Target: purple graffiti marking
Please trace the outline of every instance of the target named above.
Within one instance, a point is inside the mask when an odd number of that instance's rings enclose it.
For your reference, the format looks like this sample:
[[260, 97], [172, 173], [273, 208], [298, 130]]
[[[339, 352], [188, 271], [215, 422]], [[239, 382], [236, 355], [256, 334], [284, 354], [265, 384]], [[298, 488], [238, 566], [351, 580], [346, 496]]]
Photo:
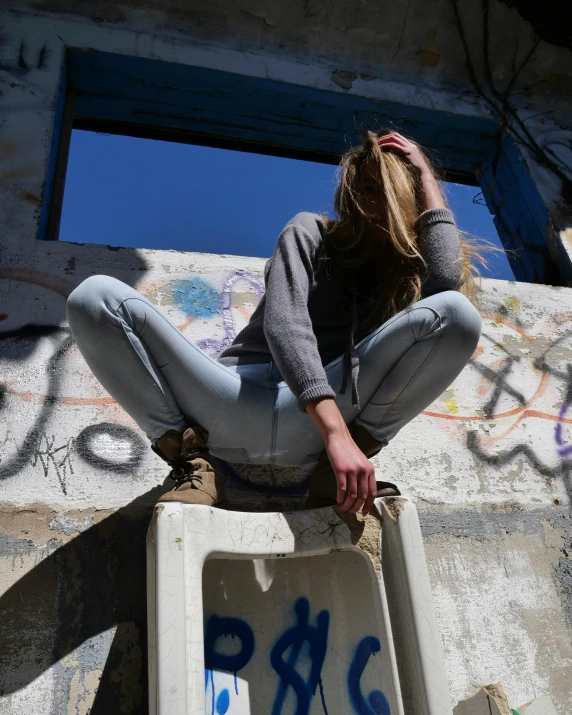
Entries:
[[222, 287], [220, 297], [220, 307], [223, 319], [223, 324], [225, 335], [222, 339], [210, 338], [204, 339], [196, 342], [201, 349], [210, 351], [216, 358], [224, 350], [231, 345], [237, 333], [232, 312], [232, 293], [236, 284], [241, 281], [246, 281], [253, 289], [260, 301], [265, 291], [264, 281], [260, 278], [247, 271], [239, 270], [229, 276], [225, 281]]
[[[572, 444], [564, 444], [563, 431], [563, 422], [557, 422], [555, 429], [555, 440], [557, 447], [558, 453], [560, 457], [566, 457], [572, 454]], [[570, 403], [567, 397], [563, 403], [559, 412], [559, 419], [562, 420], [567, 414], [570, 404]]]

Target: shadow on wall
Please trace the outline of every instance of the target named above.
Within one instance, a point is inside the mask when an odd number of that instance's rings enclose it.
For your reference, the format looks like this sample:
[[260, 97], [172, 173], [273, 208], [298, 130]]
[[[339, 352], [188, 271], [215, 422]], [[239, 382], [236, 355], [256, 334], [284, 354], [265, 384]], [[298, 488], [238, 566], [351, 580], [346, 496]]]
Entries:
[[[17, 475], [39, 450], [39, 446], [58, 401], [63, 373], [62, 362], [74, 342], [66, 325], [66, 299], [80, 281], [73, 281], [63, 275], [19, 267], [0, 267], [0, 359], [7, 361], [23, 361], [32, 357], [39, 348], [41, 339], [46, 338], [52, 342], [53, 350], [45, 369], [47, 386], [43, 404], [23, 436], [12, 457], [0, 462], [0, 480]], [[107, 273], [131, 285], [140, 280], [149, 266], [136, 250], [119, 249], [125, 251], [124, 270]], [[5, 405], [8, 389], [6, 383], [0, 380], [0, 412]], [[65, 271], [71, 275], [75, 270], [76, 259], [71, 257]], [[92, 263], [97, 264], [94, 255]]]
[[[146, 534], [157, 498], [169, 488], [164, 485], [147, 492], [116, 512], [92, 525], [63, 545], [55, 538], [47, 545], [48, 555], [43, 554], [44, 547], [26, 539], [0, 538], [0, 555], [17, 561], [27, 556], [39, 556], [39, 562], [0, 597], [0, 696], [8, 696], [26, 687], [54, 665], [50, 709], [41, 712], [59, 715], [84, 699], [77, 687], [77, 681], [88, 681], [100, 668], [102, 677], [89, 688], [95, 693], [90, 715], [121, 714], [144, 715], [148, 713], [146, 588]], [[370, 637], [360, 644], [352, 666], [357, 685], [369, 657], [379, 650], [377, 639]], [[352, 543], [358, 543], [364, 529], [364, 523], [357, 520], [350, 526]], [[288, 646], [283, 639], [299, 633], [299, 627], [286, 632], [275, 646], [280, 655]], [[95, 638], [116, 626], [112, 644], [107, 645], [104, 638]], [[226, 669], [216, 659], [213, 650], [210, 667]], [[339, 519], [330, 524], [329, 537], [343, 522]], [[65, 516], [57, 515], [60, 530], [65, 530]], [[274, 666], [278, 677], [282, 677], [280, 668]], [[304, 531], [300, 534], [306, 541], [309, 535]], [[310, 627], [307, 633], [312, 633], [317, 629]], [[253, 571], [250, 579], [257, 582]], [[73, 651], [73, 658], [66, 659]]]
[[[61, 546], [59, 542], [53, 544], [55, 551], [43, 559], [0, 598], [0, 694], [7, 695], [20, 690], [91, 638], [117, 626], [109, 654], [102, 652], [100, 656], [103, 668], [90, 715], [108, 715], [112, 713], [146, 714], [148, 710], [147, 693], [146, 563], [145, 538], [153, 507], [165, 487], [158, 487], [146, 493]], [[67, 711], [70, 686], [64, 672], [53, 687], [53, 714]], [[70, 664], [69, 675], [94, 667], [80, 661]], [[22, 555], [10, 542], [7, 553], [17, 559]], [[20, 540], [30, 550], [31, 542]]]
[[[164, 489], [159, 486], [63, 545], [55, 538], [44, 547], [37, 547], [31, 540], [0, 536], [0, 551], [15, 561], [26, 556], [39, 558], [39, 563], [0, 598], [0, 694], [7, 695], [18, 691], [89, 639], [117, 625], [110, 651], [100, 654], [102, 673], [91, 715], [114, 713], [147, 713], [146, 670], [145, 536], [153, 506]], [[31, 423], [22, 426], [22, 437], [10, 456], [0, 460], [0, 480], [18, 475], [40, 451], [40, 447], [60, 396], [64, 362], [73, 341], [66, 325], [65, 300], [80, 281], [74, 279], [76, 259], [71, 257], [64, 272], [53, 274], [23, 267], [0, 267], [0, 357], [4, 363], [23, 362], [34, 356], [46, 339], [52, 343], [51, 354], [45, 364], [46, 390]], [[148, 266], [136, 250], [124, 250], [121, 270], [107, 272], [131, 285], [140, 280]], [[56, 702], [67, 698], [71, 686], [62, 687], [60, 681], [54, 691], [54, 714], [67, 710], [66, 703]], [[77, 440], [77, 448], [93, 464], [90, 452], [90, 433]], [[10, 384], [0, 381], [0, 412], [7, 408]], [[97, 266], [97, 255], [89, 254], [91, 265]], [[132, 432], [138, 448], [141, 437]], [[77, 668], [69, 668], [70, 678]], [[134, 464], [123, 465], [131, 470]]]

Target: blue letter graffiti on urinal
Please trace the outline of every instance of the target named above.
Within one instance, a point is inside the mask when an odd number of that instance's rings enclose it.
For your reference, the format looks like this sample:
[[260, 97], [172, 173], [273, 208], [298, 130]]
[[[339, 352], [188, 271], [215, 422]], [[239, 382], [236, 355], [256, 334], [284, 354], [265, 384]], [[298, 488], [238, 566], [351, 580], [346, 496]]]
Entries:
[[219, 694], [217, 698], [216, 705], [216, 711], [217, 715], [224, 715], [227, 713], [230, 703], [230, 698], [228, 689], [224, 688]]
[[[205, 687], [208, 686], [209, 676], [212, 684], [212, 714], [215, 714], [215, 688], [213, 670], [219, 670], [233, 672], [235, 677], [235, 689], [238, 693], [236, 673], [249, 662], [253, 654], [255, 645], [254, 634], [250, 626], [241, 619], [212, 615], [206, 624], [204, 645], [205, 649]], [[227, 655], [215, 651], [215, 643], [220, 636], [238, 637], [241, 641], [241, 649], [237, 654]], [[216, 700], [216, 714], [224, 715], [229, 708], [230, 700], [228, 689], [223, 689]]]
[[[276, 641], [270, 653], [270, 663], [281, 679], [270, 715], [282, 715], [288, 691], [291, 686], [296, 698], [296, 706], [292, 715], [309, 715], [313, 698], [319, 685], [323, 712], [327, 715], [327, 711], [322, 681], [322, 671], [327, 651], [330, 615], [326, 609], [317, 614], [315, 625], [309, 623], [310, 604], [307, 598], [303, 597], [297, 600], [294, 607], [298, 623], [285, 631]], [[207, 621], [205, 629], [205, 688], [211, 681], [212, 699], [211, 715], [227, 715], [230, 707], [230, 694], [228, 688], [223, 688], [216, 696], [214, 670], [235, 673], [235, 689], [238, 694], [236, 673], [249, 663], [255, 650], [255, 638], [252, 628], [242, 619], [212, 615]], [[379, 690], [374, 690], [365, 698], [361, 689], [361, 679], [371, 657], [381, 651], [380, 640], [374, 636], [365, 636], [357, 645], [349, 671], [347, 682], [350, 701], [357, 715], [390, 715], [390, 706], [384, 694]], [[216, 640], [222, 636], [238, 637], [241, 642], [240, 651], [231, 656], [215, 651]], [[300, 659], [304, 642], [309, 645], [310, 671], [306, 681], [296, 668], [305, 665]]]
[[[277, 641], [272, 649], [270, 657], [272, 667], [279, 675], [281, 680], [272, 710], [272, 715], [281, 715], [288, 688], [293, 687], [297, 700], [297, 706], [294, 715], [308, 715], [312, 699], [319, 684], [324, 712], [327, 713], [321, 679], [321, 671], [326, 654], [329, 622], [329, 613], [325, 610], [321, 611], [316, 618], [316, 626], [309, 625], [309, 603], [307, 598], [299, 598], [295, 605], [298, 623], [286, 631]], [[304, 681], [295, 668], [300, 652], [305, 641], [310, 647], [311, 666], [308, 681]], [[286, 662], [282, 656], [290, 647], [290, 653]]]
[[348, 687], [350, 696], [350, 700], [358, 715], [390, 715], [390, 706], [384, 694], [381, 691], [373, 690], [368, 697], [370, 707], [368, 706], [362, 693], [360, 683], [362, 675], [369, 660], [370, 656], [379, 652], [381, 648], [379, 639], [373, 636], [367, 636], [361, 640], [357, 647], [348, 675]]

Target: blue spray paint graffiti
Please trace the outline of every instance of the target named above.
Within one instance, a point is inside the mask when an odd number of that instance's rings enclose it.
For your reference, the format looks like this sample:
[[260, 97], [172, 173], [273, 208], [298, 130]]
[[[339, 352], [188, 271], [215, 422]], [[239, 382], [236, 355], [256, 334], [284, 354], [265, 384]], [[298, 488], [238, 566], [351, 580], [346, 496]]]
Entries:
[[[220, 669], [235, 673], [248, 663], [254, 651], [254, 634], [249, 625], [241, 619], [226, 617], [222, 618], [212, 614], [207, 623], [205, 637], [205, 668], [210, 669]], [[218, 653], [215, 649], [216, 640], [222, 636], [238, 637], [241, 641], [242, 645], [241, 651], [233, 655]]]
[[[323, 712], [328, 715], [322, 679], [322, 669], [326, 658], [330, 617], [328, 610], [318, 612], [314, 626], [309, 623], [310, 607], [308, 599], [304, 597], [297, 599], [294, 608], [297, 622], [278, 637], [270, 652], [270, 663], [280, 679], [271, 715], [282, 715], [289, 687], [296, 696], [296, 708], [292, 715], [309, 715], [313, 698], [319, 685]], [[208, 619], [205, 629], [205, 689], [211, 684], [211, 715], [226, 715], [231, 705], [229, 689], [223, 687], [217, 695], [215, 691], [214, 670], [235, 673], [235, 689], [238, 694], [236, 672], [247, 665], [255, 651], [255, 640], [253, 631], [247, 623], [240, 619], [213, 615]], [[371, 656], [379, 653], [381, 648], [379, 639], [374, 636], [366, 636], [357, 645], [347, 678], [349, 699], [357, 715], [391, 715], [388, 700], [380, 690], [373, 690], [366, 700], [361, 690], [361, 680]], [[242, 649], [234, 655], [225, 655], [215, 650], [216, 640], [222, 636], [239, 637]], [[295, 667], [307, 664], [300, 662], [304, 642], [309, 645], [310, 670], [306, 681]]]
[[371, 708], [368, 706], [362, 693], [360, 683], [362, 675], [371, 656], [379, 652], [381, 648], [379, 639], [373, 636], [369, 636], [362, 639], [358, 645], [348, 675], [348, 687], [352, 704], [358, 715], [390, 715], [390, 706], [384, 694], [380, 691], [372, 691], [368, 698]]
[[[317, 614], [316, 626], [309, 625], [309, 601], [305, 598], [299, 598], [294, 607], [299, 622], [287, 631], [278, 639], [271, 652], [270, 658], [272, 666], [279, 676], [281, 680], [272, 711], [272, 715], [281, 715], [288, 688], [292, 686], [297, 698], [297, 707], [294, 715], [305, 715], [309, 713], [311, 701], [319, 684], [324, 712], [327, 714], [321, 678], [321, 671], [326, 653], [329, 622], [329, 612], [324, 610]], [[311, 665], [309, 679], [305, 682], [295, 668], [303, 643], [308, 642], [310, 646], [310, 652]], [[291, 648], [287, 661], [283, 661], [283, 653]]]
[[221, 299], [217, 291], [209, 282], [198, 276], [188, 279], [184, 279], [176, 281], [171, 284], [172, 299], [174, 304], [180, 306], [181, 311], [185, 313], [188, 317], [197, 318], [210, 318], [215, 316], [219, 311], [221, 303]]
[[[219, 694], [215, 702], [215, 687], [213, 671], [218, 670], [233, 672], [235, 677], [235, 690], [238, 694], [237, 677], [237, 672], [249, 662], [254, 652], [255, 644], [254, 633], [248, 624], [241, 619], [212, 615], [206, 624], [204, 644], [205, 654], [205, 688], [211, 681], [212, 701], [212, 715], [216, 712], [221, 715], [227, 712], [230, 704], [230, 696], [227, 689], [223, 689]], [[239, 637], [241, 644], [241, 651], [232, 655], [226, 655], [215, 650], [216, 641], [223, 636]]]
[[230, 704], [230, 697], [228, 689], [224, 688], [220, 693], [217, 699], [216, 704], [216, 709], [217, 715], [225, 715], [229, 708]]

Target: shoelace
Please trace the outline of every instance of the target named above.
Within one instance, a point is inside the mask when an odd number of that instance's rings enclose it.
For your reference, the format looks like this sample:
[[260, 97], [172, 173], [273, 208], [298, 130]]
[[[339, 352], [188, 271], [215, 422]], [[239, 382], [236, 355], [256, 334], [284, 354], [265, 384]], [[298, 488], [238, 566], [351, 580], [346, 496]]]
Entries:
[[200, 451], [196, 450], [184, 455], [180, 454], [173, 461], [171, 471], [168, 476], [175, 482], [175, 490], [179, 488], [183, 484], [189, 482], [197, 482], [202, 485], [203, 477], [195, 473], [200, 466], [192, 461], [196, 458], [202, 456]]

